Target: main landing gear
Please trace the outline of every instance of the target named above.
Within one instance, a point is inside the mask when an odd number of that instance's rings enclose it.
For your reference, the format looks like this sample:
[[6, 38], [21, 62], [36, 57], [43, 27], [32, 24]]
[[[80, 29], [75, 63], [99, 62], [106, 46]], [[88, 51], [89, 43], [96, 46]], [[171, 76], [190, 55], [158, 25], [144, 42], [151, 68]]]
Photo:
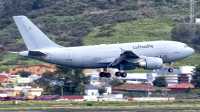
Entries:
[[[123, 64], [120, 64], [119, 68], [118, 68], [119, 71], [115, 73], [115, 75], [116, 77], [120, 77], [121, 76], [121, 77], [126, 77], [127, 76], [127, 73], [122, 70], [124, 69], [124, 65]], [[123, 72], [122, 71], [123, 71]]]
[[[111, 76], [112, 75], [108, 72], [107, 71], [105, 67], [104, 70], [104, 71], [99, 73], [99, 76], [102, 77], [110, 78]], [[119, 76], [124, 77], [128, 76], [127, 75], [127, 73], [125, 72], [120, 71], [123, 69], [120, 70], [119, 68], [119, 71], [115, 73], [116, 78], [117, 77], [121, 77]]]
[[[100, 77], [104, 77], [109, 78], [111, 77], [111, 74], [109, 73], [104, 72], [100, 72], [99, 75]], [[117, 77], [121, 77], [119, 76], [123, 77], [126, 77], [127, 75], [127, 73], [125, 72], [116, 72], [115, 75]]]
[[109, 73], [104, 72], [100, 72], [99, 75], [100, 77], [104, 77], [109, 78], [111, 77], [111, 74]]
[[123, 77], [126, 77], [127, 75], [127, 73], [125, 72], [116, 72], [115, 75], [117, 77], [121, 77], [119, 76]]
[[105, 67], [104, 70], [104, 71], [99, 73], [99, 76], [102, 77], [110, 78], [111, 76], [112, 75], [108, 72], [105, 71], [107, 71]]

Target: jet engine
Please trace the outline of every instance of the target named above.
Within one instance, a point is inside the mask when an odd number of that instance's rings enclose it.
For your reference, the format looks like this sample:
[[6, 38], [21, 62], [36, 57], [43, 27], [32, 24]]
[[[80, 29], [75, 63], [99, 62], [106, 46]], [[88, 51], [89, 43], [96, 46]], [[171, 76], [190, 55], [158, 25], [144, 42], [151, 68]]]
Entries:
[[143, 60], [139, 62], [138, 61], [138, 66], [139, 68], [150, 69], [158, 69], [162, 68], [163, 62], [161, 58], [152, 57], [148, 57]]

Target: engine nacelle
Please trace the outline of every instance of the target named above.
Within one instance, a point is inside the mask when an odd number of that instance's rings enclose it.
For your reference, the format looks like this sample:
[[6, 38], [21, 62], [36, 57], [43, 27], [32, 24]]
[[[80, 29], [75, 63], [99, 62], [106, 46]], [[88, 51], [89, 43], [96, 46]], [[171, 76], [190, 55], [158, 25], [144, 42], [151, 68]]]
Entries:
[[139, 68], [150, 69], [158, 69], [162, 68], [163, 62], [161, 58], [151, 57], [147, 57], [147, 58], [139, 62], [138, 61], [138, 66]]

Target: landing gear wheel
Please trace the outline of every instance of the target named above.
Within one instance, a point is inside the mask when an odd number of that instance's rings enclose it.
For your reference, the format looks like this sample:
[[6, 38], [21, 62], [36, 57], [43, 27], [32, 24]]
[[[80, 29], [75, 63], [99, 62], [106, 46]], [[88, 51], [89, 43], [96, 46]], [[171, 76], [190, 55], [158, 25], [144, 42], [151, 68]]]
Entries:
[[105, 77], [105, 73], [104, 72], [100, 72], [99, 75], [101, 77]]
[[171, 69], [170, 67], [168, 70], [169, 73], [172, 73], [173, 71], [172, 67]]
[[111, 74], [109, 73], [105, 73], [105, 77], [110, 78], [111, 76]]
[[127, 73], [126, 72], [122, 72], [121, 75], [121, 77], [126, 77], [127, 75]]
[[121, 76], [121, 72], [116, 72], [115, 75], [116, 77], [120, 77]]

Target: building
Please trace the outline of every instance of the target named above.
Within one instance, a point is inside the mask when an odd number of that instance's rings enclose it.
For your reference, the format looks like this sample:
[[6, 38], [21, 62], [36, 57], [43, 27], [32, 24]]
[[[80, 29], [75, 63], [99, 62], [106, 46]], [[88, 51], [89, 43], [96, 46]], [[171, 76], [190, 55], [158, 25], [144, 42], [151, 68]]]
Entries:
[[200, 22], [200, 18], [195, 18], [195, 23], [199, 24]]
[[192, 79], [193, 72], [195, 68], [194, 66], [180, 66], [179, 69], [180, 72], [178, 78], [178, 82], [179, 84], [184, 83], [189, 83]]
[[105, 90], [105, 94], [104, 92], [103, 95], [108, 95], [112, 94], [112, 86], [108, 85], [104, 85], [102, 86]]
[[99, 96], [99, 89], [105, 89], [105, 93], [104, 91], [103, 95], [110, 95], [112, 92], [111, 86], [109, 85], [103, 85], [102, 87], [96, 86], [90, 84], [86, 84], [85, 87], [85, 93], [89, 96], [94, 96], [92, 95], [97, 96]]
[[17, 86], [19, 87], [15, 87], [7, 88], [8, 87], [4, 88], [0, 88], [0, 91], [4, 91], [7, 95], [8, 96], [15, 97], [17, 95], [21, 95], [23, 93], [26, 95], [40, 96], [43, 91], [43, 88], [33, 88], [26, 86]]
[[126, 83], [132, 83], [136, 84], [140, 83], [144, 83], [148, 82], [147, 76], [148, 78], [147, 73], [127, 73], [127, 77], [121, 78], [123, 77], [118, 77], [118, 79], [126, 80]]
[[187, 83], [191, 81], [193, 73], [193, 71], [195, 67], [193, 66], [180, 66], [179, 69], [174, 69], [172, 73], [169, 73], [168, 70], [169, 67], [166, 66], [160, 69], [155, 70], [155, 73], [158, 75], [150, 77], [153, 79], [151, 80], [155, 80], [155, 78], [159, 76], [163, 76], [165, 77], [168, 84], [168, 86], [170, 86], [182, 83]]
[[149, 83], [142, 83], [140, 84], [126, 84], [118, 86], [112, 88], [112, 91], [116, 93], [120, 93], [135, 92], [143, 93], [150, 92], [155, 92], [157, 90], [163, 90], [161, 91], [166, 92], [170, 91], [170, 89], [163, 87], [158, 87], [154, 86]]
[[194, 89], [194, 85], [190, 83], [183, 83], [181, 84], [174, 85], [172, 86], [167, 87], [172, 90], [170, 91], [172, 92], [186, 92], [188, 88]]
[[172, 73], [169, 73], [168, 70], [169, 67], [165, 66], [167, 67], [164, 67], [160, 69], [155, 70], [155, 72], [157, 75], [153, 77], [153, 79], [154, 81], [156, 77], [158, 77], [162, 76], [166, 78], [166, 81], [168, 85], [169, 86], [178, 84], [178, 77], [180, 73], [181, 72], [177, 69], [174, 69]]
[[13, 68], [10, 68], [9, 71], [11, 74], [15, 74], [20, 71], [23, 71], [30, 72], [37, 75], [41, 75], [46, 72], [48, 71], [52, 72], [56, 71], [56, 67], [54, 65], [50, 64], [43, 64], [41, 65], [35, 65], [25, 66], [21, 66]]
[[0, 83], [7, 83], [12, 82], [12, 80], [10, 74], [2, 73], [0, 73]]
[[101, 87], [95, 86], [90, 84], [86, 84], [85, 87], [85, 94], [87, 94], [89, 96], [94, 95], [99, 96], [99, 91], [98, 90], [103, 88]]

